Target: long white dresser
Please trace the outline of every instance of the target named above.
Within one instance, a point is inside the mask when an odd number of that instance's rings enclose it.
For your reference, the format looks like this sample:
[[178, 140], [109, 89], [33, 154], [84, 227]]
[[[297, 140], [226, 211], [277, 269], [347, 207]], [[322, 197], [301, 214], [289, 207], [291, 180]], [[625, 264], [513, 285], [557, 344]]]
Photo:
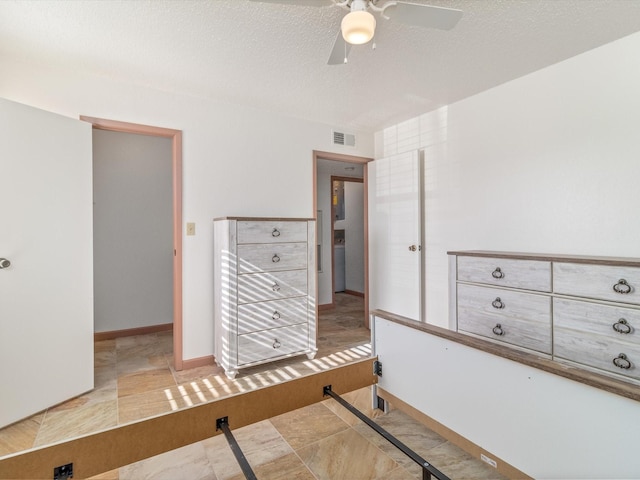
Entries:
[[315, 223], [314, 219], [225, 217], [214, 220], [214, 245], [215, 357], [229, 378], [235, 378], [239, 369], [304, 353], [312, 360], [317, 352], [316, 337], [315, 280], [316, 276], [315, 241]]
[[450, 254], [450, 323], [460, 332], [538, 354], [556, 361], [635, 383], [640, 383], [640, 335], [637, 330], [640, 326], [640, 258], [590, 257], [479, 251], [454, 251]]

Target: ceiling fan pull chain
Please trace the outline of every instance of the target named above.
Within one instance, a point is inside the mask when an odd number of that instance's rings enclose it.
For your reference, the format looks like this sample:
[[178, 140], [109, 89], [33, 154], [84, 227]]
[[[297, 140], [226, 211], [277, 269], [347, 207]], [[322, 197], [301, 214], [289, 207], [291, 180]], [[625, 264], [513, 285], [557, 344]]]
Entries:
[[347, 44], [348, 43], [344, 42], [344, 64], [348, 63], [347, 54]]

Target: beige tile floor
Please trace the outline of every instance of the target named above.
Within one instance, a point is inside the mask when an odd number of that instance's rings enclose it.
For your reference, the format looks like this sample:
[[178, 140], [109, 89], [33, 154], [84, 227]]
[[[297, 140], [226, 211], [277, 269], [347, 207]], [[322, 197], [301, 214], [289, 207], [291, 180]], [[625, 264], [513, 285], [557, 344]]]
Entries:
[[284, 361], [257, 366], [240, 372], [234, 381], [227, 379], [222, 369], [216, 365], [178, 371], [173, 367], [172, 332], [118, 338], [95, 343], [95, 389], [90, 392], [0, 430], [0, 456], [66, 439], [220, 398], [324, 370], [370, 356], [370, 333], [364, 326], [363, 298], [338, 293], [336, 309], [321, 313], [319, 320], [318, 353], [313, 361], [304, 356], [294, 357]]
[[[312, 362], [303, 357], [241, 371], [235, 380], [228, 380], [217, 365], [176, 372], [171, 363], [171, 334], [158, 334], [124, 338], [96, 343], [96, 390], [1, 430], [0, 431], [0, 456], [154, 415], [319, 371], [370, 355], [369, 331], [363, 328], [362, 299], [346, 295], [337, 295], [338, 309], [321, 313], [319, 323], [318, 356]], [[383, 479], [396, 480], [422, 478], [419, 467], [332, 399], [236, 430], [234, 434], [259, 479], [320, 479], [334, 480]], [[244, 479], [223, 435], [218, 436], [94, 477], [101, 480], [188, 479]], [[496, 471], [470, 456], [398, 410], [384, 414], [378, 410], [371, 410], [371, 389], [362, 389], [343, 396], [453, 479], [502, 479]]]
[[[332, 399], [328, 400], [232, 431], [234, 436], [259, 480], [371, 480], [375, 479], [396, 480], [422, 479], [422, 472], [416, 464]], [[371, 389], [365, 388], [342, 396], [419, 454], [432, 463], [452, 479], [505, 479], [494, 469], [475, 459], [402, 412], [394, 409], [385, 414], [371, 408]], [[205, 480], [240, 480], [244, 477], [224, 437], [217, 436], [104, 474], [93, 478], [104, 480], [198, 479]]]

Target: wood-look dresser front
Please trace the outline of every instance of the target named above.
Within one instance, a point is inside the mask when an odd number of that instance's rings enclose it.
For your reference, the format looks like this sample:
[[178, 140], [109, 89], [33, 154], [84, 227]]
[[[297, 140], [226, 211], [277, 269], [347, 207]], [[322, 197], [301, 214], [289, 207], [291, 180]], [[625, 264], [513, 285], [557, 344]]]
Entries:
[[215, 357], [229, 378], [234, 378], [239, 369], [304, 353], [311, 359], [316, 353], [315, 276], [315, 221], [308, 219], [272, 219], [224, 218], [214, 220], [214, 247]]
[[640, 323], [640, 260], [602, 257], [556, 256], [537, 254], [510, 254], [505, 252], [463, 251], [450, 253], [450, 323], [460, 332], [519, 348], [547, 355], [552, 359], [635, 383], [640, 381], [640, 336], [636, 330]]
[[548, 354], [551, 354], [551, 299], [546, 296], [482, 286], [462, 284], [458, 286], [458, 331], [471, 333], [498, 341]]

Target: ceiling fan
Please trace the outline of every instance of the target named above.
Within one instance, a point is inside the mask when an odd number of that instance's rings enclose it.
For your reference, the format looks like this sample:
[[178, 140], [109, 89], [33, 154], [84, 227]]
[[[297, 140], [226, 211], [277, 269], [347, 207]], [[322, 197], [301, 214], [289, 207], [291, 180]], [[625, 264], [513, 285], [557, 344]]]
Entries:
[[370, 12], [375, 12], [385, 19], [397, 21], [408, 25], [445, 30], [450, 30], [457, 24], [463, 14], [462, 10], [391, 0], [383, 3], [379, 0], [251, 0], [266, 3], [274, 3], [294, 5], [317, 6], [335, 5], [350, 11], [344, 16], [341, 23], [341, 29], [338, 33], [328, 61], [329, 66], [346, 63], [348, 54], [352, 45], [360, 45], [369, 42], [375, 34], [376, 22], [375, 16]]

